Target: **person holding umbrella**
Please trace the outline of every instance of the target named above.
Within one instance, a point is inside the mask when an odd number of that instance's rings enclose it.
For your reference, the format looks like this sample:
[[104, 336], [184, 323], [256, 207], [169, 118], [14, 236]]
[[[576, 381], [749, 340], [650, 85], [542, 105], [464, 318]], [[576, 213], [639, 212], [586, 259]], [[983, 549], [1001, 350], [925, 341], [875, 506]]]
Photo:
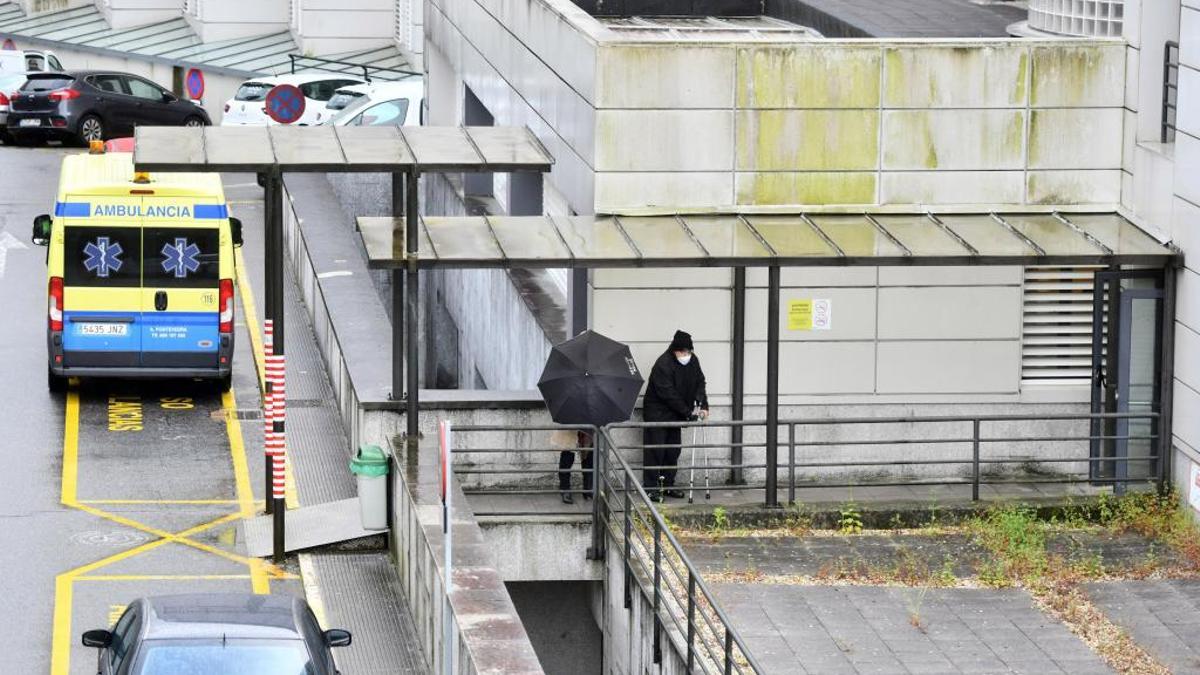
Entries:
[[[643, 417], [646, 422], [679, 422], [697, 418], [693, 411], [699, 407], [699, 419], [707, 419], [709, 412], [705, 377], [695, 353], [691, 335], [681, 330], [677, 330], [669, 347], [655, 362], [652, 368], [643, 400]], [[661, 501], [664, 496], [679, 498], [685, 497], [683, 491], [674, 488], [678, 459], [681, 453], [681, 428], [648, 427], [643, 431], [643, 486], [654, 501]]]

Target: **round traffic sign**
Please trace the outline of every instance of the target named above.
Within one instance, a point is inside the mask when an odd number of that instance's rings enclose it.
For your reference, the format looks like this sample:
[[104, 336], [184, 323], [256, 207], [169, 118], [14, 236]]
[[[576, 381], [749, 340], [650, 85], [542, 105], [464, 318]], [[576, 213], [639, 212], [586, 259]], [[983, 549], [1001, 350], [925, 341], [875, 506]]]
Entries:
[[202, 98], [205, 90], [205, 85], [203, 72], [196, 68], [192, 68], [187, 71], [185, 80], [187, 93], [191, 99], [198, 100]]
[[16, 49], [15, 42], [10, 38], [6, 38], [3, 42], [1, 49], [10, 51]]
[[282, 84], [276, 86], [269, 91], [265, 99], [266, 112], [269, 117], [280, 124], [290, 124], [296, 122], [304, 113], [306, 101], [304, 95], [298, 87], [288, 84]]

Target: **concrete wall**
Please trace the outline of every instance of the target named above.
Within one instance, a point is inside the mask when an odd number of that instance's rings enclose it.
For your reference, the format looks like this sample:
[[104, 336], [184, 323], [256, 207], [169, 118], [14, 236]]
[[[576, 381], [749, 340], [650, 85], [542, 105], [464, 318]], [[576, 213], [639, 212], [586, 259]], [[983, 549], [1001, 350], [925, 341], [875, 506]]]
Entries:
[[291, 16], [291, 31], [302, 53], [312, 55], [359, 51], [393, 44], [395, 29], [394, 0], [290, 0], [292, 5]]
[[[1196, 263], [1200, 253], [1200, 0], [1153, 2], [1149, 0], [1126, 0], [1127, 76], [1125, 103], [1124, 176], [1123, 203], [1146, 227], [1157, 229], [1185, 252], [1185, 267], [1177, 273], [1178, 299], [1175, 328], [1174, 397], [1174, 447], [1173, 478], [1185, 501], [1192, 487], [1190, 472], [1193, 464], [1200, 464], [1200, 423], [1195, 412], [1200, 406], [1200, 264]], [[1180, 43], [1177, 131], [1173, 143], [1160, 143], [1163, 42], [1175, 39]]]
[[113, 28], [125, 28], [169, 20], [180, 16], [183, 8], [184, 0], [97, 0], [96, 4], [100, 7], [103, 14]]
[[[680, 646], [685, 644], [686, 636], [679, 633], [670, 622], [666, 621], [662, 641], [662, 659], [660, 663], [653, 663], [654, 610], [650, 599], [635, 586], [631, 592], [631, 607], [624, 607], [624, 564], [618, 547], [609, 545], [607, 552], [604, 603], [602, 607], [604, 642], [604, 660], [606, 672], [616, 675], [634, 675], [649, 672], [665, 675], [685, 675], [688, 671], [685, 657], [680, 654]], [[643, 574], [638, 577], [642, 584], [652, 584]], [[721, 672], [715, 669], [707, 672]]]
[[[522, 622], [495, 567], [493, 549], [487, 545], [458, 485], [451, 479], [452, 501], [451, 528], [454, 564], [451, 574], [444, 567], [445, 537], [443, 533], [439, 491], [439, 472], [435, 445], [411, 454], [398, 453], [398, 470], [393, 474], [394, 498], [392, 553], [397, 565], [401, 584], [426, 656], [432, 660], [427, 664], [429, 672], [452, 672], [458, 675], [472, 675], [476, 673], [539, 674], [543, 672]], [[450, 601], [454, 629], [452, 635], [445, 634], [446, 577], [452, 578]], [[444, 646], [447, 640], [453, 641], [454, 670], [445, 669]]]
[[190, 11], [184, 13], [189, 23], [205, 42], [210, 42], [282, 32], [288, 30], [289, 0], [258, 0], [248, 3], [238, 0], [191, 0]]
[[598, 51], [596, 82], [596, 212], [649, 208], [721, 210], [766, 206], [892, 205], [927, 206], [1086, 204], [1113, 205], [1119, 202], [1124, 54], [1120, 41], [1036, 42], [1023, 40], [890, 42], [857, 40], [804, 42], [784, 45], [604, 43]]

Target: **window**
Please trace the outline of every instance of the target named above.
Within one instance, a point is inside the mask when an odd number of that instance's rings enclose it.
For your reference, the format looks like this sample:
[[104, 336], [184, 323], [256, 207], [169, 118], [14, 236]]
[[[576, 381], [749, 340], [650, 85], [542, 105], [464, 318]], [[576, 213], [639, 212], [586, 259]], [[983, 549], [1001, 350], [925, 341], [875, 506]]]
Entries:
[[1063, 384], [1086, 384], [1091, 378], [1094, 273], [1097, 267], [1046, 267], [1026, 267], [1024, 275], [1022, 355], [1022, 383]]
[[301, 84], [299, 87], [305, 97], [312, 100], [324, 102], [329, 101], [333, 96], [337, 89], [346, 86], [354, 84], [359, 84], [359, 82], [351, 80], [326, 80]]
[[1179, 43], [1174, 41], [1166, 41], [1164, 48], [1164, 73], [1162, 105], [1161, 138], [1162, 143], [1175, 143], [1176, 131], [1178, 102], [1179, 58]]
[[124, 80], [131, 94], [138, 98], [155, 101], [161, 101], [165, 92], [157, 86], [139, 78], [129, 77], [123, 77]]
[[87, 82], [94, 87], [106, 92], [129, 95], [123, 79], [119, 76], [110, 74], [104, 74], [102, 75], [94, 75], [87, 78]]
[[144, 231], [144, 257], [143, 264], [144, 286], [157, 288], [174, 287], [208, 288], [217, 286], [219, 275], [218, 229], [214, 228], [186, 228], [146, 227]]
[[408, 99], [397, 99], [392, 101], [388, 101], [369, 107], [356, 117], [351, 124], [355, 126], [400, 126], [404, 124], [408, 107]]
[[242, 101], [263, 101], [272, 88], [271, 84], [259, 82], [245, 82], [238, 90], [235, 95], [235, 100]]
[[26, 56], [26, 71], [34, 72], [45, 71], [45, 61], [44, 57], [40, 55], [31, 54]]
[[51, 91], [68, 87], [74, 83], [74, 79], [69, 77], [42, 76], [44, 77], [30, 77], [21, 88], [21, 91], [37, 93]]
[[137, 227], [105, 226], [69, 226], [65, 229], [64, 242], [64, 285], [69, 286], [114, 287], [137, 287], [141, 285], [141, 229]]
[[365, 95], [359, 92], [340, 90], [335, 93], [326, 104], [326, 108], [330, 110], [342, 110], [358, 99]]
[[50, 70], [62, 72], [64, 69], [58, 59], [53, 55], [48, 55], [47, 58]]
[[118, 621], [113, 631], [113, 636], [109, 651], [109, 658], [112, 671], [116, 672], [123, 661], [137, 635], [140, 626], [140, 622], [135, 609], [129, 608]]

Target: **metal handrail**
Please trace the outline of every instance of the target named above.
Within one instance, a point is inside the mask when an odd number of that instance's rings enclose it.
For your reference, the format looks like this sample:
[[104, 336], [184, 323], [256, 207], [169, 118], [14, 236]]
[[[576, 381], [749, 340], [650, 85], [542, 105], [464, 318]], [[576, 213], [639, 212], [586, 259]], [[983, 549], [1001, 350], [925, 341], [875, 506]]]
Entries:
[[1161, 131], [1161, 143], [1167, 143], [1174, 142], [1176, 130], [1176, 122], [1178, 99], [1179, 43], [1175, 41], [1167, 41], [1164, 46], [1163, 61], [1163, 85]]
[[[733, 659], [732, 646], [736, 645], [752, 672], [759, 673], [765, 672], [747, 648], [713, 594], [656, 508], [631, 468], [618, 452], [605, 452], [607, 465], [610, 461], [614, 472], [623, 479], [624, 514], [629, 514], [633, 506], [630, 494], [636, 497], [636, 506], [642, 507], [652, 518], [654, 534], [654, 583], [652, 593], [647, 594], [656, 611], [655, 643], [658, 647], [658, 627], [661, 598], [660, 582], [663, 566], [661, 546], [663, 539], [686, 571], [688, 591], [683, 598], [674, 598], [680, 605], [687, 607], [685, 652], [689, 668], [695, 667], [696, 630], [696, 589], [719, 621], [724, 631], [724, 652], [723, 673], [743, 672], [742, 666]], [[607, 488], [597, 498], [604, 505], [603, 512], [606, 523], [613, 514], [606, 506], [613, 491], [608, 472], [601, 472], [597, 485]], [[626, 523], [624, 527], [624, 564], [629, 565], [632, 549], [631, 544], [632, 530], [627, 515], [622, 518]], [[598, 437], [606, 448], [616, 448], [607, 428], [600, 428]], [[699, 640], [706, 652], [711, 653], [708, 641]], [[672, 621], [678, 620], [672, 615]]]
[[[291, 74], [296, 74], [297, 61], [306, 62], [314, 62], [321, 65], [307, 66], [311, 69], [337, 73], [345, 73], [347, 68], [358, 69], [362, 70], [364, 80], [371, 82], [371, 73], [389, 72], [407, 76], [421, 76], [419, 72], [355, 62], [303, 55], [289, 53], [290, 69]], [[340, 69], [324, 67], [328, 65], [343, 67]]]

